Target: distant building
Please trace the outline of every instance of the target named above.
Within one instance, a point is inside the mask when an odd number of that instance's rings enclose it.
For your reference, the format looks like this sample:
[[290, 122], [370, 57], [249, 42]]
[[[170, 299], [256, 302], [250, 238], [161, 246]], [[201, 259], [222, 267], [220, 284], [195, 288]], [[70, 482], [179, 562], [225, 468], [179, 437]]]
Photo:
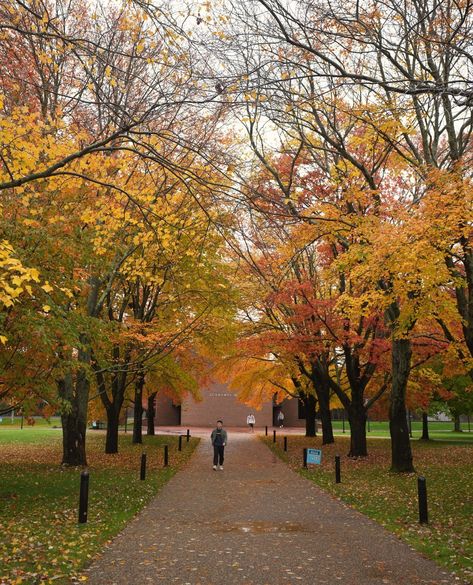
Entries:
[[235, 392], [230, 391], [227, 385], [215, 382], [211, 384], [206, 388], [201, 389], [202, 401], [198, 402], [191, 397], [186, 397], [181, 405], [174, 405], [168, 396], [158, 393], [156, 400], [156, 417], [155, 422], [156, 426], [213, 427], [218, 419], [222, 419], [226, 427], [246, 427], [247, 416], [251, 413], [255, 415], [256, 427], [272, 426], [276, 425], [278, 412], [282, 410], [284, 414], [284, 427], [305, 427], [305, 418], [303, 404], [296, 399], [288, 399], [278, 405], [271, 401], [265, 402], [259, 410], [248, 406], [239, 401]]
[[444, 422], [451, 422], [453, 418], [449, 415], [443, 412], [439, 412], [428, 417], [428, 421], [431, 422], [435, 422], [439, 421]]

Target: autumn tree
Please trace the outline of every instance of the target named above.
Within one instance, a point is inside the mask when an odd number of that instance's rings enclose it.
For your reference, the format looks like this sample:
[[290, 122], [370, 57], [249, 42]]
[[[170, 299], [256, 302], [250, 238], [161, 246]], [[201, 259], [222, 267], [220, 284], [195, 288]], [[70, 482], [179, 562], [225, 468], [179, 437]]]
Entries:
[[[337, 259], [343, 250], [335, 244], [327, 243], [316, 227], [295, 223], [293, 227], [281, 227], [276, 219], [270, 219], [263, 230], [261, 222], [253, 235], [251, 252], [241, 270], [244, 274], [250, 265], [252, 277], [263, 285], [255, 295], [254, 308], [245, 310], [249, 320], [254, 322], [254, 333], [260, 337], [262, 349], [270, 349], [275, 357], [290, 356], [300, 375], [309, 380], [317, 399], [323, 424], [324, 442], [333, 442], [330, 413], [330, 394], [334, 391], [348, 412], [352, 433], [351, 456], [366, 456], [366, 424], [367, 410], [386, 392], [390, 376], [388, 358], [390, 346], [383, 320], [383, 311], [379, 306], [374, 309], [361, 297], [357, 299], [353, 295], [369, 294], [371, 285], [358, 287], [356, 278], [351, 279], [349, 270], [340, 271]], [[314, 182], [318, 174], [303, 168], [303, 179], [294, 175], [292, 183], [312, 195], [318, 188]], [[265, 205], [269, 214], [269, 190], [277, 205], [276, 192], [272, 186], [263, 194], [263, 186], [258, 184], [259, 205]], [[329, 193], [330, 183], [325, 183], [325, 194]], [[346, 289], [350, 291], [350, 298], [345, 293]]]
[[[139, 245], [127, 238], [127, 233], [140, 240], [139, 229], [128, 218], [141, 215], [141, 226], [150, 226], [149, 215], [160, 215], [154, 208], [156, 198], [165, 197], [165, 189], [181, 187], [182, 196], [197, 203], [202, 195], [200, 185], [209, 182], [194, 169], [205, 169], [205, 161], [214, 157], [212, 133], [219, 122], [219, 106], [201, 111], [216, 95], [215, 88], [202, 90], [188, 81], [192, 71], [190, 61], [190, 38], [163, 3], [158, 35], [155, 30], [157, 12], [133, 4], [97, 5], [94, 10], [84, 2], [66, 6], [60, 2], [3, 3], [0, 13], [2, 64], [2, 107], [1, 180], [2, 205], [8, 206], [21, 232], [1, 226], [5, 243], [5, 282], [17, 282], [7, 294], [22, 296], [25, 317], [43, 318], [50, 329], [52, 344], [44, 334], [44, 346], [54, 356], [40, 355], [40, 343], [33, 344], [38, 353], [33, 363], [43, 363], [49, 386], [57, 386], [56, 402], [62, 410], [64, 434], [64, 464], [86, 464], [85, 440], [92, 357], [103, 349], [99, 341], [118, 332], [109, 317], [129, 292], [120, 270], [131, 255], [139, 256]], [[12, 345], [5, 348], [5, 362], [15, 380], [11, 349], [17, 346], [17, 357], [26, 356], [25, 341], [1, 334]], [[136, 168], [148, 177], [147, 201], [136, 197], [130, 182]], [[28, 229], [37, 230], [30, 249], [23, 246]], [[162, 191], [159, 184], [163, 169], [170, 173]], [[20, 331], [20, 319], [8, 321]], [[117, 250], [106, 239], [116, 238]], [[219, 180], [215, 189], [226, 189]], [[42, 368], [34, 370], [41, 379]], [[127, 205], [134, 211], [127, 217]], [[153, 228], [144, 229], [148, 236]]]
[[[471, 68], [471, 10], [468, 4], [419, 2], [400, 6], [393, 2], [383, 3], [373, 2], [350, 5], [334, 4], [319, 7], [303, 2], [290, 7], [278, 0], [259, 0], [263, 14], [241, 6], [235, 7], [246, 23], [258, 24], [250, 27], [253, 35], [264, 30], [264, 38], [272, 40], [263, 47], [269, 57], [265, 63], [283, 61], [286, 69], [278, 79], [302, 79], [318, 89], [323, 96], [334, 83], [347, 95], [372, 95], [371, 100], [385, 114], [380, 120], [390, 119], [398, 125], [398, 131], [394, 134], [374, 116], [372, 107], [351, 110], [362, 124], [368, 124], [376, 131], [377, 139], [385, 143], [407, 162], [412, 172], [421, 178], [413, 203], [419, 203], [434, 197], [436, 211], [452, 204], [457, 208], [457, 197], [453, 201], [448, 195], [449, 187], [461, 195], [459, 206], [465, 214], [471, 206], [462, 196], [469, 188], [469, 163], [472, 121], [471, 92], [467, 82]], [[444, 224], [444, 235], [437, 239], [438, 229], [424, 231], [434, 248], [441, 248], [454, 286], [458, 310], [463, 322], [463, 335], [466, 341], [470, 337], [468, 291], [472, 288], [469, 281], [470, 234], [465, 232], [466, 223], [457, 216]], [[407, 339], [396, 339], [393, 346], [393, 367], [400, 372], [393, 380], [392, 418], [401, 425], [404, 418], [400, 400], [405, 391], [411, 353]], [[395, 469], [409, 468], [408, 449], [403, 449], [407, 455], [403, 464], [401, 452], [393, 453]], [[405, 441], [406, 429], [394, 424], [395, 446]], [[393, 305], [387, 315], [393, 324], [400, 320], [402, 311]], [[281, 45], [288, 48], [289, 57], [282, 59], [276, 52]], [[288, 82], [281, 88], [280, 95], [290, 95], [292, 83]], [[430, 226], [433, 218], [426, 215], [422, 221]], [[446, 335], [449, 327], [442, 323]], [[302, 65], [294, 68], [297, 59]], [[337, 150], [344, 156], [342, 147]]]
[[[252, 40], [258, 51], [247, 49], [241, 62], [242, 85], [246, 85], [246, 122], [250, 144], [257, 157], [283, 195], [280, 199], [279, 211], [313, 225], [329, 226], [333, 221], [330, 240], [338, 256], [334, 264], [349, 267], [340, 271], [340, 288], [346, 298], [353, 292], [344, 287], [352, 268], [349, 259], [354, 252], [354, 264], [365, 258], [365, 251], [370, 250], [373, 240], [369, 235], [378, 231], [381, 235], [390, 221], [399, 221], [389, 207], [392, 201], [416, 201], [418, 190], [415, 168], [411, 173], [412, 180], [401, 181], [397, 184], [389, 170], [394, 165], [409, 175], [409, 162], [394, 145], [407, 134], [402, 120], [386, 112], [383, 101], [374, 85], [355, 87], [348, 85], [337, 63], [345, 58], [349, 63], [349, 50], [342, 51], [331, 60], [319, 56], [320, 49], [311, 45], [311, 35], [304, 36], [316, 22], [318, 9], [309, 10], [300, 20], [278, 2], [262, 4], [269, 13], [253, 12], [251, 7], [235, 7], [245, 24], [243, 35], [248, 48]], [[416, 323], [417, 300], [421, 287], [403, 297], [393, 297], [395, 272], [380, 274], [371, 282], [365, 281], [365, 289], [356, 293], [365, 299], [360, 306], [355, 299], [352, 307], [362, 308], [367, 297], [377, 299], [380, 303], [367, 302], [367, 307], [375, 313], [383, 312], [391, 335], [391, 422], [394, 469], [408, 471], [413, 469], [406, 419], [405, 398], [412, 353], [410, 336]], [[266, 119], [285, 137], [281, 141], [286, 155], [293, 162], [285, 167], [294, 168], [303, 151], [308, 151], [307, 159], [336, 185], [337, 197], [330, 199], [322, 192], [312, 206], [302, 199], [291, 174], [279, 170], [272, 162], [273, 153], [266, 147]], [[340, 26], [332, 22], [326, 36], [340, 33]], [[401, 213], [403, 228], [406, 220], [402, 214], [405, 210], [400, 204], [395, 211]], [[268, 38], [262, 38], [261, 30], [268, 30]], [[281, 52], [281, 44], [288, 47], [287, 53]], [[381, 237], [376, 243], [383, 250]], [[270, 38], [277, 39], [279, 43], [272, 44]], [[413, 256], [408, 271], [414, 267]], [[271, 30], [273, 17], [277, 25]], [[236, 42], [242, 35], [235, 34]]]

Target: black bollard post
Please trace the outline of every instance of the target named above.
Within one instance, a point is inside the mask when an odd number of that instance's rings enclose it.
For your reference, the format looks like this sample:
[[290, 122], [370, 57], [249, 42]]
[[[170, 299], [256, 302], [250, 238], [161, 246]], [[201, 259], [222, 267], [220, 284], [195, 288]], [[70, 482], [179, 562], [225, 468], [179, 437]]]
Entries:
[[369, 417], [367, 417], [367, 422], [368, 432], [371, 432], [371, 426]]
[[303, 467], [306, 468], [307, 468], [307, 448], [304, 448], [303, 451]]
[[80, 487], [79, 510], [79, 517], [78, 519], [79, 523], [87, 523], [88, 507], [88, 499], [89, 479], [89, 475], [88, 471], [82, 471], [80, 478]]
[[341, 483], [341, 473], [340, 456], [335, 456], [335, 479], [336, 483]]
[[287, 452], [287, 436], [284, 436], [284, 451]]
[[182, 451], [182, 435], [179, 435], [178, 440], [178, 450], [181, 451]]
[[418, 494], [419, 516], [419, 524], [428, 524], [428, 514], [427, 497], [426, 478], [421, 476], [418, 479]]
[[189, 442], [190, 436], [190, 429], [187, 429], [186, 436], [186, 442]]
[[276, 443], [276, 430], [273, 430], [273, 443]]
[[342, 420], [342, 432], [345, 433], [345, 411], [343, 411]]
[[125, 412], [125, 426], [124, 431], [126, 435], [127, 432], [128, 416], [128, 410], [126, 407]]
[[265, 429], [265, 436], [268, 436], [268, 427], [266, 424]]
[[147, 456], [146, 453], [142, 453], [141, 458], [140, 478], [140, 480], [145, 480], [146, 476], [146, 460]]
[[169, 464], [168, 445], [164, 445], [164, 467], [167, 467]]

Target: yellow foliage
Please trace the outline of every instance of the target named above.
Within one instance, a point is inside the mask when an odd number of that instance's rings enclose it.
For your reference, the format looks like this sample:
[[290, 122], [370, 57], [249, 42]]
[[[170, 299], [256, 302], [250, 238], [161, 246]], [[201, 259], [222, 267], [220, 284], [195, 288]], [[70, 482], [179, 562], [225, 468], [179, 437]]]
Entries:
[[40, 282], [38, 270], [25, 267], [16, 256], [12, 247], [8, 241], [4, 240], [0, 242], [0, 307], [10, 307], [19, 300], [21, 296], [31, 291], [29, 285]]

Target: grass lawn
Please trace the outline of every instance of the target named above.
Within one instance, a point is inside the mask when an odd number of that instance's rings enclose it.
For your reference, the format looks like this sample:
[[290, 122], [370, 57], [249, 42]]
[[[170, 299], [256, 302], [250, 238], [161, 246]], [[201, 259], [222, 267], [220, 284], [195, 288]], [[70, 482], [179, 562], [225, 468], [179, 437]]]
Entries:
[[[61, 431], [45, 428], [6, 429], [0, 428], [0, 584], [57, 584], [68, 583], [79, 575], [81, 568], [88, 564], [103, 547], [156, 493], [158, 489], [172, 477], [180, 465], [186, 461], [199, 441], [192, 437], [188, 446], [184, 439], [182, 453], [177, 452], [177, 436], [144, 437], [144, 445], [131, 445], [131, 434], [120, 436], [120, 453], [116, 455], [103, 455], [104, 432], [88, 432], [88, 452], [90, 479], [88, 522], [80, 526], [77, 521], [78, 511], [80, 469], [60, 468], [61, 448]], [[146, 481], [139, 480], [140, 457], [142, 452], [147, 452], [148, 464]], [[170, 467], [163, 468], [163, 444], [169, 444]]]
[[[23, 429], [37, 429], [38, 427], [56, 429], [61, 429], [61, 418], [58, 416], [52, 416], [46, 419], [41, 416], [33, 416], [34, 423], [32, 426], [27, 417], [16, 416], [12, 419], [10, 415], [4, 415], [0, 417], [0, 431], [5, 428], [21, 428], [22, 422], [23, 420]], [[133, 417], [128, 415], [128, 430], [130, 433], [133, 425]], [[121, 424], [119, 429], [124, 430], [125, 428], [125, 424]], [[105, 423], [105, 420], [100, 422]]]
[[[54, 427], [61, 428], [61, 421], [60, 417], [55, 416], [48, 419], [38, 416], [34, 417], [34, 425], [29, 424], [27, 417], [23, 417], [23, 429], [34, 429], [38, 427], [52, 428]], [[21, 428], [22, 416], [16, 416], [12, 419], [10, 415], [3, 415], [0, 419], [0, 430], [7, 427], [10, 428]]]
[[[453, 432], [453, 422], [447, 422], [439, 421], [429, 422], [429, 432], [430, 438], [436, 440], [459, 441], [473, 441], [473, 419], [470, 425], [470, 430], [467, 422], [461, 423], [462, 433]], [[385, 421], [370, 421], [367, 426], [368, 436], [389, 438], [389, 423]], [[345, 433], [343, 433], [343, 421], [337, 420], [333, 422], [334, 433], [343, 435], [344, 434], [349, 435], [349, 426], [348, 421], [345, 421]], [[412, 435], [413, 439], [420, 438], [422, 433], [422, 421], [412, 421]]]
[[[297, 471], [340, 499], [377, 521], [421, 552], [473, 584], [473, 442], [447, 444], [442, 441], [425, 443], [420, 441], [413, 441], [414, 462], [417, 474], [393, 474], [388, 471], [390, 463], [390, 443], [382, 439], [368, 439], [369, 456], [365, 459], [354, 460], [347, 457], [349, 438], [336, 436], [336, 444], [321, 447], [321, 437], [309, 438], [298, 436], [288, 436], [288, 453], [283, 452], [282, 437], [274, 445], [271, 437], [262, 437], [263, 441], [278, 455]], [[417, 488], [417, 475], [424, 475], [427, 479], [429, 515], [429, 525], [418, 525]], [[304, 447], [322, 448], [322, 465], [302, 469], [302, 451]], [[334, 455], [341, 455], [342, 484], [335, 484]]]

